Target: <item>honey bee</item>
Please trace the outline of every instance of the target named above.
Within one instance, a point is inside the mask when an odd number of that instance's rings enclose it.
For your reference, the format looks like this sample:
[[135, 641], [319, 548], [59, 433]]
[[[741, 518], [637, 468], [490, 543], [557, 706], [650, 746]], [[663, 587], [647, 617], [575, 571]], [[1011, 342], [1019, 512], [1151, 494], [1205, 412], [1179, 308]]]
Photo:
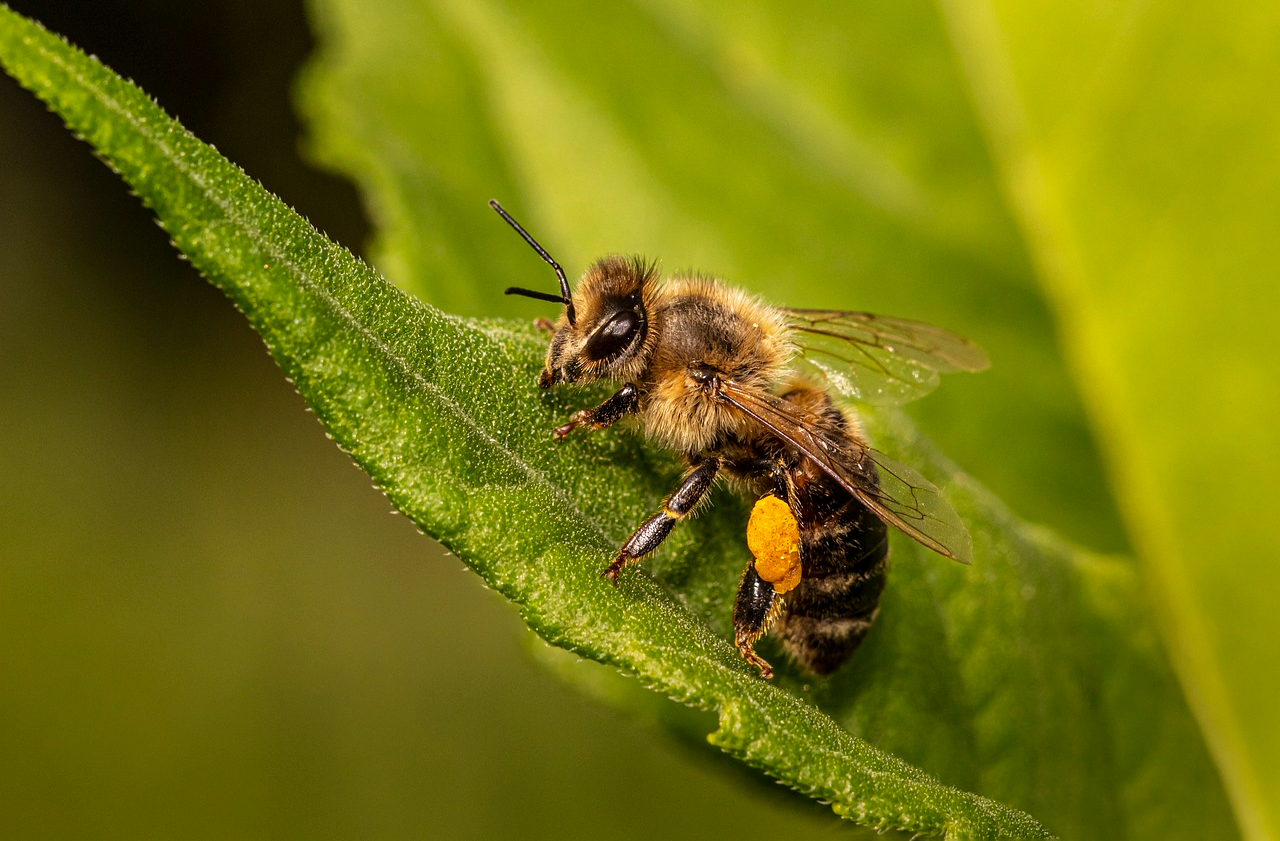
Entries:
[[985, 370], [987, 354], [970, 341], [928, 324], [859, 312], [775, 308], [710, 277], [659, 278], [655, 265], [637, 258], [606, 256], [587, 269], [573, 292], [561, 267], [495, 200], [489, 204], [556, 271], [560, 295], [512, 287], [505, 292], [564, 305], [558, 321], [538, 320], [552, 335], [539, 387], [607, 380], [621, 387], [598, 406], [577, 411], [552, 433], [559, 440], [578, 429], [602, 429], [629, 415], [638, 416], [647, 435], [682, 455], [688, 467], [682, 480], [656, 513], [637, 528], [602, 573], [609, 579], [659, 547], [676, 523], [693, 513], [719, 476], [737, 481], [757, 497], [746, 532], [752, 557], [741, 578], [733, 612], [735, 647], [768, 680], [773, 667], [753, 649], [770, 630], [778, 633], [787, 652], [812, 673], [825, 677], [851, 657], [877, 616], [888, 565], [887, 523], [942, 555], [968, 564], [972, 541], [958, 515], [928, 480], [869, 446], [857, 418], [839, 407], [832, 394], [872, 402], [903, 402], [932, 390], [940, 372]]

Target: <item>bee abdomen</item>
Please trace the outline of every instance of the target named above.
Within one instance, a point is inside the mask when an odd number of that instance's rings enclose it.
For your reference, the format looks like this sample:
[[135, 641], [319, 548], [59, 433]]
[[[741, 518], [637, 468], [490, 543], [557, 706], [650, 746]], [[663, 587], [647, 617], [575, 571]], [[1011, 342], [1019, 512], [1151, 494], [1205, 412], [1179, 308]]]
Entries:
[[878, 612], [879, 599], [886, 582], [888, 559], [887, 530], [885, 524], [853, 499], [839, 517], [801, 533], [801, 555], [805, 573], [800, 583], [786, 598], [786, 614], [778, 629], [790, 654], [817, 675], [824, 676], [833, 672], [852, 655], [871, 626]]

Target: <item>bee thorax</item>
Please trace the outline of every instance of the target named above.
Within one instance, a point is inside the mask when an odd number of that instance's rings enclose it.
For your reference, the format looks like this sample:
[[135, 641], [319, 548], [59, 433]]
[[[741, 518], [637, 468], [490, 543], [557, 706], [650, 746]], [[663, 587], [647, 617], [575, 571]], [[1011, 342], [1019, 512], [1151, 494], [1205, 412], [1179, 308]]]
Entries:
[[691, 455], [708, 451], [715, 443], [740, 430], [744, 423], [743, 419], [712, 393], [691, 377], [680, 376], [661, 379], [651, 385], [641, 406], [641, 416], [646, 434], [672, 449]]

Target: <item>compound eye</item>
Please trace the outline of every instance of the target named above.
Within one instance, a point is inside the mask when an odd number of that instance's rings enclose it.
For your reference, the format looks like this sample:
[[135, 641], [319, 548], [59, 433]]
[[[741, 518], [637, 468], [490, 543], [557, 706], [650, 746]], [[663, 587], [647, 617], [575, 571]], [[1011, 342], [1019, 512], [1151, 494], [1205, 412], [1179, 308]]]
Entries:
[[595, 331], [588, 340], [584, 349], [587, 356], [593, 361], [604, 361], [621, 353], [632, 341], [641, 323], [640, 316], [633, 310], [621, 310], [610, 317], [608, 321]]

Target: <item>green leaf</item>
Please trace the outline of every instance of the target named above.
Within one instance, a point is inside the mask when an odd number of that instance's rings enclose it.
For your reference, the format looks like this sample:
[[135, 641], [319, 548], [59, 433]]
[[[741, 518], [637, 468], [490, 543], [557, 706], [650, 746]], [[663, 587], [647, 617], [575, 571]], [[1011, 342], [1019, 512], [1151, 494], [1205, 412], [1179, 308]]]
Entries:
[[1272, 427], [1280, 406], [1280, 348], [1274, 336], [1280, 266], [1274, 231], [1280, 214], [1280, 115], [1272, 105], [1280, 78], [1280, 9], [1273, 3], [1246, 0], [1224, 4], [1116, 4], [1110, 7], [1048, 2], [946, 4], [997, 154], [1002, 180], [1031, 243], [1047, 295], [1055, 307], [1077, 377], [1103, 438], [1109, 468], [1178, 666], [1228, 785], [1243, 827], [1253, 839], [1280, 835], [1280, 734], [1274, 711], [1280, 676], [1275, 667], [1280, 566], [1265, 514], [1280, 507], [1280, 454]]
[[[1054, 830], [1070, 836], [1222, 837], [1231, 828], [1216, 779], [1142, 609], [1135, 573], [1122, 561], [1092, 557], [1021, 523], [892, 413], [869, 418], [881, 448], [904, 455], [944, 486], [975, 534], [975, 567], [959, 567], [900, 540], [881, 622], [853, 665], [832, 681], [812, 686], [787, 669], [776, 686], [760, 682], [726, 641], [728, 606], [742, 559], [742, 502], [722, 495], [710, 514], [677, 534], [644, 574], [627, 576], [617, 589], [601, 581], [597, 573], [629, 531], [670, 487], [677, 472], [669, 459], [625, 435], [601, 435], [556, 447], [546, 433], [571, 408], [600, 394], [540, 394], [532, 385], [544, 341], [528, 326], [458, 320], [405, 297], [176, 125], [134, 87], [5, 8], [0, 11], [0, 56], [7, 70], [55, 108], [153, 208], [180, 249], [241, 308], [330, 432], [405, 511], [520, 607], [529, 625], [547, 640], [616, 666], [691, 706], [718, 711], [717, 746], [868, 825], [953, 837], [1043, 837], [1044, 829], [1024, 813], [951, 786], [970, 787], [1046, 816]], [[953, 785], [946, 785], [849, 733], [860, 732]]]

